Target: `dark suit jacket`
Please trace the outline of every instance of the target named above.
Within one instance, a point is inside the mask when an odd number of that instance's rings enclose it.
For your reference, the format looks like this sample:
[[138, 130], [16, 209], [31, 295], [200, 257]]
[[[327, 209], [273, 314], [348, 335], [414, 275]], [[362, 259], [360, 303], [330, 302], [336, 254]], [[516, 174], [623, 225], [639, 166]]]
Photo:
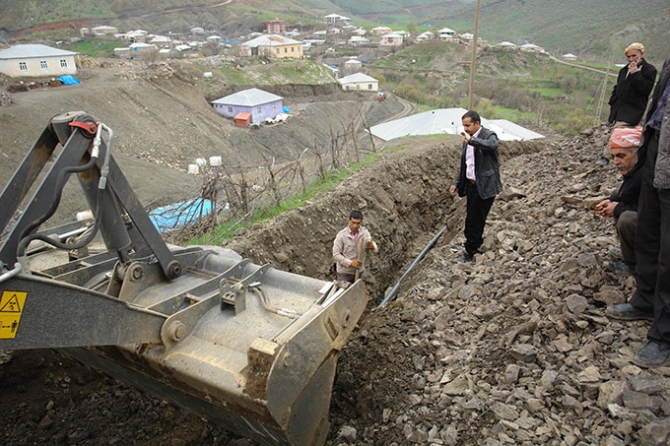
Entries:
[[[502, 185], [500, 177], [498, 157], [498, 150], [499, 142], [497, 136], [494, 132], [482, 127], [478, 137], [472, 137], [469, 144], [474, 147], [475, 169], [476, 184], [479, 195], [482, 199], [486, 199], [494, 197], [502, 191]], [[461, 163], [459, 174], [455, 184], [457, 188], [459, 197], [466, 196], [466, 185], [467, 181], [466, 174], [466, 153], [467, 145], [464, 141], [462, 148]]]
[[628, 67], [624, 66], [620, 71], [618, 75], [617, 83], [614, 87], [609, 101], [610, 109], [609, 122], [623, 121], [636, 126], [640, 121], [647, 105], [648, 98], [653, 88], [657, 73], [656, 68], [642, 59], [641, 62], [641, 71], [627, 76], [628, 71]]
[[641, 187], [642, 177], [642, 164], [638, 162], [634, 167], [632, 171], [623, 176], [623, 182], [617, 192], [610, 197], [610, 201], [618, 203], [614, 210], [614, 217], [618, 219], [624, 211], [632, 211], [637, 212], [638, 202]]

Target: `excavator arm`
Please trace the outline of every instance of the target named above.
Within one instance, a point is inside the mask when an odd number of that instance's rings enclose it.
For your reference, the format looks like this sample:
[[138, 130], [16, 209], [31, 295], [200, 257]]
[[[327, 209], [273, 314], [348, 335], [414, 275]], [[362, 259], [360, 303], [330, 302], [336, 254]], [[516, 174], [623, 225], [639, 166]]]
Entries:
[[[343, 291], [332, 283], [280, 271], [268, 265], [259, 266], [225, 248], [204, 246], [183, 248], [167, 245], [147, 215], [111, 153], [113, 130], [82, 112], [70, 112], [55, 116], [21, 163], [0, 197], [2, 237], [0, 251], [0, 349], [58, 348], [88, 364], [222, 424], [226, 428], [269, 445], [323, 445], [329, 429], [328, 414], [337, 357], [367, 305], [367, 294], [361, 281]], [[62, 190], [69, 177], [76, 175], [93, 215], [93, 220], [43, 229], [58, 207]], [[102, 239], [105, 248], [96, 254], [88, 250], [94, 240]]]

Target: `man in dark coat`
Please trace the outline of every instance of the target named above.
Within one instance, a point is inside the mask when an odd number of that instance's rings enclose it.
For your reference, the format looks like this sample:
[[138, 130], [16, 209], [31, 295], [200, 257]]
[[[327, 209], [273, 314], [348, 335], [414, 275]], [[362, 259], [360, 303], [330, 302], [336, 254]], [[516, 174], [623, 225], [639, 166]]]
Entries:
[[616, 231], [619, 237], [623, 260], [623, 266], [615, 262], [609, 266], [616, 271], [623, 271], [634, 272], [636, 267], [635, 244], [635, 239], [637, 224], [637, 210], [642, 178], [642, 172], [637, 153], [639, 147], [642, 130], [640, 126], [632, 128], [621, 127], [614, 130], [609, 141], [611, 156], [615, 165], [623, 178], [623, 182], [617, 192], [606, 199], [597, 204], [594, 210], [595, 215], [614, 218]]
[[625, 320], [646, 319], [653, 321], [647, 335], [648, 343], [636, 353], [634, 361], [638, 366], [647, 367], [670, 366], [670, 261], [670, 177], [670, 87], [670, 55], [663, 64], [660, 76], [645, 113], [645, 121], [638, 162], [643, 163], [642, 180], [638, 206], [638, 224], [636, 236], [636, 250], [637, 266], [635, 275], [637, 287], [629, 302], [608, 307], [608, 315], [613, 318]]
[[464, 129], [462, 133], [463, 141], [460, 170], [456, 182], [449, 188], [452, 196], [457, 194], [461, 197], [467, 196], [467, 210], [464, 233], [466, 240], [464, 253], [455, 261], [459, 262], [469, 262], [474, 260], [474, 255], [480, 252], [483, 241], [483, 233], [487, 217], [496, 195], [502, 191], [502, 185], [500, 177], [498, 157], [498, 150], [499, 142], [496, 134], [492, 131], [481, 126], [481, 118], [477, 112], [472, 110], [465, 113], [462, 118], [462, 122]]
[[[653, 88], [657, 73], [656, 68], [644, 59], [644, 46], [640, 43], [633, 43], [624, 50], [628, 63], [619, 72], [616, 84], [609, 99], [610, 111], [608, 122], [616, 127], [633, 127], [639, 124], [647, 104], [650, 93]], [[603, 165], [607, 164], [609, 156], [609, 147], [605, 148], [598, 164]]]

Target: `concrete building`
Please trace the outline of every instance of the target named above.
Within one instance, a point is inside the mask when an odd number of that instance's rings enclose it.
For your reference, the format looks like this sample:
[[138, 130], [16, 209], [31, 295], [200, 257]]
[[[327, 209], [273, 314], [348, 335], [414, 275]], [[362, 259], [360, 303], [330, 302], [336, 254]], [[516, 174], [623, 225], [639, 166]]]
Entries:
[[266, 31], [269, 35], [270, 34], [286, 33], [286, 25], [284, 21], [276, 18], [276, 19], [266, 22]]
[[456, 37], [456, 33], [457, 32], [452, 29], [448, 28], [444, 27], [446, 28], [441, 29], [438, 31], [439, 37], [441, 41], [446, 41], [450, 42], [454, 41]]
[[378, 92], [378, 80], [370, 76], [363, 73], [356, 73], [351, 75], [343, 77], [337, 80], [345, 91], [363, 91]]
[[67, 74], [72, 75], [76, 74], [77, 70], [76, 63], [76, 57], [78, 53], [54, 48], [40, 44], [25, 44], [23, 45], [16, 45], [7, 49], [0, 51], [0, 72], [10, 77], [48, 77], [59, 76]]
[[246, 121], [249, 123], [260, 123], [269, 118], [273, 119], [283, 111], [283, 98], [274, 94], [255, 88], [245, 90], [223, 97], [212, 102], [215, 111], [222, 116], [242, 122]]
[[349, 24], [351, 20], [351, 18], [350, 18], [336, 14], [329, 14], [331, 15], [327, 15], [324, 17], [324, 21], [326, 24], [335, 25], [342, 25]]
[[280, 35], [272, 34], [270, 35], [264, 35], [243, 43], [240, 46], [240, 56], [244, 57], [253, 56], [263, 56], [275, 58], [303, 58], [303, 42], [297, 41]]
[[379, 42], [380, 46], [392, 46], [396, 47], [398, 46], [402, 46], [404, 39], [402, 34], [396, 32], [392, 32], [382, 36]]

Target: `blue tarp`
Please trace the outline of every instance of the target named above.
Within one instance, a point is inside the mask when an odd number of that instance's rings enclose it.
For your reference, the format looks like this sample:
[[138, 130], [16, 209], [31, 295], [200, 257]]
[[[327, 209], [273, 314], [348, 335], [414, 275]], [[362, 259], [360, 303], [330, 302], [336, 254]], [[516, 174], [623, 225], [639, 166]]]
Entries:
[[200, 198], [196, 198], [191, 200], [175, 203], [159, 208], [155, 209], [149, 213], [149, 217], [156, 228], [162, 233], [176, 230], [196, 224], [201, 218], [205, 218], [214, 213], [218, 212], [221, 207], [211, 201]]
[[288, 106], [283, 106], [282, 111], [284, 113], [288, 113], [286, 114], [290, 113], [290, 110]]
[[74, 77], [70, 75], [63, 75], [58, 78], [60, 82], [64, 84], [65, 85], [76, 85], [80, 84], [80, 81]]

